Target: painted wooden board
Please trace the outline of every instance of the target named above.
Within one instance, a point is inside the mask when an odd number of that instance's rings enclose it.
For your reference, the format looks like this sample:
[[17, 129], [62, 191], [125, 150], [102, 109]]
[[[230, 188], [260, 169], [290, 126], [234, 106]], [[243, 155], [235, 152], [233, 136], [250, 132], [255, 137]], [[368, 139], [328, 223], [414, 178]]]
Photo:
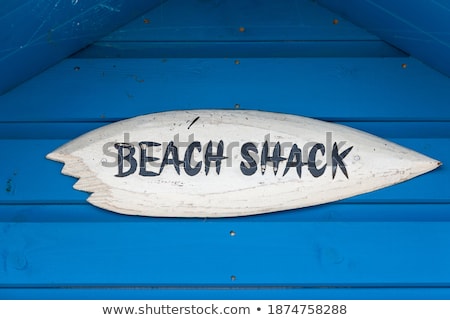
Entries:
[[192, 57], [302, 57], [345, 56], [350, 57], [373, 56], [405, 56], [403, 53], [365, 30], [357, 27], [313, 1], [307, 0], [259, 1], [255, 11], [255, 4], [243, 1], [235, 2], [220, 1], [170, 0], [138, 18], [78, 53], [76, 57], [91, 58], [107, 57], [138, 58], [151, 57], [155, 58]]
[[[401, 222], [431, 222], [435, 221], [450, 222], [448, 203], [377, 203], [339, 202], [332, 205], [316, 206], [276, 213], [225, 219], [238, 227], [240, 223], [253, 222], [282, 222], [286, 223], [307, 222]], [[63, 222], [74, 223], [87, 222], [96, 223], [100, 222], [119, 223], [137, 222], [142, 224], [147, 223], [163, 222], [178, 228], [188, 227], [194, 230], [193, 225], [185, 226], [178, 221], [174, 222], [174, 218], [156, 218], [115, 214], [86, 203], [80, 204], [1, 204], [0, 222], [5, 223], [13, 221], [40, 223], [59, 223]], [[198, 219], [182, 219], [189, 221]]]
[[64, 145], [48, 155], [49, 159], [65, 163], [62, 173], [79, 178], [74, 188], [92, 193], [88, 200], [93, 205], [122, 214], [152, 216], [179, 217], [222, 217], [243, 216], [311, 206], [330, 202], [375, 190], [407, 180], [437, 168], [441, 162], [395, 144], [366, 133], [347, 127], [298, 116], [257, 111], [193, 110], [151, 114], [118, 122], [90, 132]]
[[[339, 288], [448, 288], [450, 283], [450, 223], [441, 221], [427, 222], [272, 222], [240, 221], [241, 219], [154, 219], [151, 223], [143, 223], [146, 219], [140, 217], [140, 221], [116, 223], [108, 222], [62, 222], [50, 223], [18, 222], [0, 223], [0, 246], [1, 250], [0, 288], [109, 288], [157, 288], [163, 291], [168, 288], [181, 288], [230, 287], [235, 289], [253, 287], [268, 290], [272, 287]], [[229, 235], [231, 230], [235, 232], [234, 236]]]
[[[87, 132], [98, 128], [112, 122], [113, 121], [83, 122], [70, 121], [66, 122], [12, 122], [0, 122], [0, 135], [3, 140], [23, 140], [27, 139], [32, 140], [52, 140], [48, 142], [59, 140], [73, 139]], [[442, 121], [433, 121], [431, 126], [429, 122], [411, 121], [386, 122], [378, 121], [335, 121], [336, 123], [353, 127], [360, 130], [369, 132], [375, 135], [380, 135], [385, 138], [394, 139], [402, 138], [403, 139], [417, 139], [450, 138], [450, 122]]]
[[450, 103], [450, 79], [412, 58], [327, 58], [277, 59], [256, 58], [246, 59], [224, 59], [68, 59], [12, 91], [0, 97], [0, 105], [9, 111], [0, 115], [1, 122], [72, 122], [115, 121], [149, 113], [180, 109], [233, 108], [237, 105], [244, 109], [254, 108], [301, 115], [333, 121], [450, 121], [450, 116], [447, 110]]
[[278, 287], [257, 285], [252, 287], [229, 286], [217, 287], [187, 287], [175, 288], [171, 287], [162, 289], [151, 287], [122, 287], [114, 289], [110, 287], [106, 288], [87, 287], [55, 288], [0, 288], [0, 299], [27, 299], [64, 300], [68, 299], [111, 300], [127, 299], [144, 300], [185, 300], [200, 299], [204, 300], [221, 299], [234, 299], [289, 300], [340, 300], [381, 299], [385, 300], [412, 299], [420, 300], [443, 299], [450, 299], [450, 289], [444, 287], [440, 288], [432, 287], [419, 287], [403, 288], [399, 287], [377, 288], [367, 288], [349, 287], [341, 288], [326, 286], [319, 288], [287, 286]]
[[[358, 27], [315, 2], [308, 0], [260, 1], [256, 3], [249, 1], [230, 2], [226, 1], [169, 0], [126, 25], [103, 38], [97, 40], [110, 42], [129, 41], [149, 42], [158, 41], [182, 41], [186, 42], [199, 41], [239, 41], [248, 42], [272, 40], [315, 40], [320, 41], [365, 40], [380, 41], [378, 37], [362, 28]], [[339, 19], [339, 24], [333, 21]]]
[[274, 58], [325, 57], [406, 57], [405, 53], [382, 41], [361, 40], [357, 41], [331, 41], [297, 40], [291, 41], [272, 40], [251, 42], [237, 41], [197, 41], [191, 42], [179, 41], [157, 42], [149, 41], [145, 42], [133, 41], [110, 42], [100, 41], [77, 53], [72, 57], [85, 59], [102, 58], [158, 58], [162, 59], [175, 58], [247, 58], [256, 57], [265, 58], [270, 57]]

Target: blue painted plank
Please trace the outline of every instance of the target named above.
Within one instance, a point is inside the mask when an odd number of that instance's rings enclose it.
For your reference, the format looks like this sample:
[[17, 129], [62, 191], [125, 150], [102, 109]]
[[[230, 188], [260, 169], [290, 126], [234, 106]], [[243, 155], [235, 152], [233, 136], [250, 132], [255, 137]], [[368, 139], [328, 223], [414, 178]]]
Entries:
[[[0, 122], [0, 139], [7, 140], [70, 140], [75, 138], [85, 133], [111, 123], [113, 123], [109, 121], [97, 122]], [[382, 122], [372, 121], [337, 121], [336, 123], [342, 124], [380, 136], [386, 139], [397, 138], [450, 138], [450, 122], [440, 121], [427, 122], [407, 121], [403, 122], [399, 121], [386, 121]]]
[[100, 1], [88, 0], [80, 1], [76, 0], [68, 1], [54, 0], [50, 1], [42, 0], [15, 1], [9, 0], [3, 0], [0, 9], [0, 66], [2, 77], [0, 77], [0, 94], [14, 87], [105, 35], [162, 2], [158, 0], [147, 1], [127, 0], [106, 0]]
[[343, 40], [329, 40], [325, 41], [309, 40], [288, 40], [268, 41], [263, 41], [171, 41], [167, 42], [161, 41], [157, 42], [105, 41], [98, 41], [73, 56], [75, 58], [171, 58], [228, 58], [239, 57], [243, 58], [282, 57], [286, 58], [301, 57], [405, 57], [406, 54], [382, 41], [364, 40], [355, 41]]
[[149, 12], [78, 53], [76, 57], [91, 58], [119, 57], [124, 58], [228, 57], [306, 57], [345, 56], [349, 57], [374, 56], [404, 56], [404, 53], [391, 46], [373, 35], [349, 23], [310, 0], [301, 0], [245, 2], [178, 0], [172, 0]]
[[[340, 202], [330, 204], [249, 217], [227, 218], [226, 222], [237, 226], [244, 222], [376, 222], [431, 222], [435, 221], [450, 222], [450, 205], [431, 203], [425, 204], [403, 203], [348, 203]], [[133, 222], [142, 224], [165, 223], [169, 224], [186, 222], [186, 219], [141, 217], [116, 214], [93, 206], [87, 203], [73, 204], [0, 204], [0, 222], [7, 223], [20, 223], [24, 222], [43, 223], [68, 222], [77, 223], [82, 222], [96, 223], [100, 222], [109, 223], [126, 223]], [[194, 221], [204, 221], [204, 219], [187, 219]]]
[[54, 300], [77, 299], [102, 300], [173, 300], [194, 300], [198, 299], [205, 300], [227, 299], [236, 300], [245, 299], [256, 300], [312, 300], [316, 299], [323, 300], [351, 300], [374, 299], [388, 300], [413, 299], [427, 300], [436, 299], [450, 299], [450, 288], [444, 288], [299, 288], [291, 287], [275, 288], [263, 286], [257, 288], [249, 287], [189, 288], [158, 287], [154, 288], [129, 287], [123, 288], [42, 288], [0, 289], [0, 299], [31, 299]]
[[429, 1], [425, 0], [419, 0], [407, 5], [401, 1], [379, 0], [367, 0], [363, 1], [355, 0], [348, 1], [326, 0], [318, 0], [321, 4], [348, 18], [349, 20], [375, 34], [390, 43], [398, 47], [450, 77], [450, 3], [446, 0]]
[[[187, 219], [183, 221], [146, 223], [0, 223], [0, 286], [4, 288], [16, 287], [119, 286], [245, 286], [297, 286], [310, 287], [327, 286], [371, 288], [395, 287], [414, 288], [423, 287], [448, 288], [450, 284], [450, 222], [279, 222], [244, 222], [237, 225], [224, 219], [203, 221]], [[235, 230], [236, 236], [230, 236], [230, 230]]]
[[110, 121], [154, 112], [178, 109], [217, 108], [234, 108], [237, 103], [243, 109], [258, 109], [296, 114], [317, 118], [341, 121], [358, 120], [369, 121], [449, 121], [450, 88], [450, 78], [436, 72], [414, 59], [408, 58], [309, 58], [295, 59], [274, 59], [68, 59], [18, 88], [0, 97], [0, 105], [9, 111], [0, 115], [0, 122], [21, 121]]
[[310, 0], [262, 1], [248, 3], [244, 1], [235, 2], [219, 1], [171, 0], [149, 12], [78, 53], [75, 57], [90, 58], [164, 58], [215, 57], [219, 58], [234, 57], [338, 57], [376, 57], [405, 56], [405, 54], [369, 33], [353, 25]]
[[[120, 41], [190, 41], [243, 41], [248, 42], [262, 40], [380, 40], [376, 36], [350, 23], [345, 19], [309, 0], [294, 0], [274, 1], [270, 0], [248, 1], [224, 1], [170, 0], [105, 37], [101, 41], [115, 42]], [[339, 20], [337, 24], [335, 19]]]
[[[65, 176], [60, 173], [62, 164], [45, 159], [46, 154], [52, 151], [65, 142], [60, 140], [0, 140], [0, 148], [9, 152], [8, 154], [14, 155], [14, 159], [7, 157], [0, 157], [0, 180], [2, 184], [0, 191], [0, 204], [66, 204], [73, 203], [77, 204], [84, 203], [89, 193], [74, 190], [72, 186], [76, 182], [75, 178]], [[397, 185], [363, 195], [343, 200], [344, 203], [450, 203], [450, 187], [441, 182], [450, 180], [450, 167], [446, 164], [450, 163], [450, 139], [446, 139], [393, 139], [393, 141], [442, 161], [444, 165], [434, 171]]]

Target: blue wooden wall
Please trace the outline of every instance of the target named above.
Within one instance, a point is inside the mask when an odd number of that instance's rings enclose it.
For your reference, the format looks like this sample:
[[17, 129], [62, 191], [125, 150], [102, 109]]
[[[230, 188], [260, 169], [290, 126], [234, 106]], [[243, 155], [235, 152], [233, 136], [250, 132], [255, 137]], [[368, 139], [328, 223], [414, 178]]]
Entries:
[[[272, 1], [193, 1], [169, 0], [162, 5], [6, 94], [0, 98], [0, 298], [106, 298], [127, 299], [258, 298], [269, 299], [450, 298], [450, 79], [312, 1], [306, 0]], [[433, 172], [392, 187], [327, 205], [251, 217], [220, 219], [180, 219], [133, 217], [110, 213], [85, 203], [88, 194], [72, 189], [75, 179], [60, 174], [62, 165], [45, 159], [45, 155], [64, 143], [90, 130], [120, 119], [153, 112], [194, 108], [257, 109], [302, 115], [345, 124], [399, 143], [442, 161], [444, 165]]]

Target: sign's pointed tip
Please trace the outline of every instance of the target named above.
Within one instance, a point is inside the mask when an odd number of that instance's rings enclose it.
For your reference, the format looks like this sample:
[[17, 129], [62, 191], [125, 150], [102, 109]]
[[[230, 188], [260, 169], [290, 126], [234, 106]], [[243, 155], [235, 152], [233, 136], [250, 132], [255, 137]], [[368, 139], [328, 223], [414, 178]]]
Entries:
[[440, 161], [435, 159], [429, 158], [428, 157], [427, 161], [419, 165], [418, 165], [416, 173], [416, 175], [421, 175], [432, 171], [438, 168], [444, 164]]
[[444, 164], [440, 161], [435, 159], [431, 159], [430, 163], [429, 164], [429, 168], [431, 168], [427, 171], [431, 171], [436, 169], [442, 166]]

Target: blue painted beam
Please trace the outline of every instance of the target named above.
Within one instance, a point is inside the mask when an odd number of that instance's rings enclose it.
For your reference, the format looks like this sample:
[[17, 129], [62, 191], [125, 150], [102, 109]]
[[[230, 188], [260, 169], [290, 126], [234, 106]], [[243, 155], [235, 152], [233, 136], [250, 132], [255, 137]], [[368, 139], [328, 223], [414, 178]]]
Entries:
[[92, 0], [70, 0], [65, 1], [57, 0], [24, 0], [20, 1], [4, 0], [0, 6], [0, 95], [84, 47], [154, 7], [164, 1], [158, 0], [145, 1], [135, 0], [104, 0], [100, 1]]
[[433, 1], [423, 0], [418, 0], [410, 2], [386, 0], [317, 0], [324, 6], [347, 18], [354, 23], [364, 28], [415, 57], [450, 77], [450, 0], [437, 0]]
[[98, 41], [73, 56], [75, 58], [198, 58], [230, 58], [238, 56], [242, 58], [251, 58], [284, 57], [288, 58], [303, 57], [406, 57], [405, 53], [389, 45], [383, 41], [363, 40], [359, 41], [337, 40], [316, 41], [312, 40], [265, 40], [261, 41], [147, 41], [143, 42], [135, 41]]
[[[227, 286], [238, 288], [244, 286], [264, 286], [384, 288], [418, 288], [423, 287], [450, 288], [450, 223], [441, 221], [429, 222], [264, 222], [248, 221], [239, 223], [233, 220], [176, 219], [170, 222], [162, 221], [151, 223], [129, 222], [118, 223], [104, 222], [92, 223], [88, 222], [34, 223], [18, 222], [0, 223], [0, 288], [42, 287], [102, 287]], [[231, 238], [230, 230], [237, 234]]]
[[[51, 122], [4, 122], [0, 121], [0, 140], [47, 140], [64, 139], [71, 140], [87, 132], [108, 124], [113, 122], [108, 120], [95, 122], [80, 122], [67, 120], [69, 121]], [[332, 121], [334, 122], [345, 125], [380, 136], [386, 139], [399, 138], [450, 138], [450, 121], [435, 121], [431, 122], [423, 121], [402, 121], [388, 122], [376, 121]]]
[[[379, 38], [363, 29], [340, 17], [310, 0], [290, 0], [276, 1], [270, 0], [248, 1], [233, 1], [213, 0], [209, 1], [189, 0], [170, 0], [123, 27], [111, 33], [98, 41], [117, 42], [124, 41], [128, 42], [133, 41], [141, 42], [160, 41], [240, 41], [246, 42], [276, 40], [308, 40], [323, 41], [334, 40], [338, 41], [351, 40], [357, 41], [364, 40], [380, 41]], [[339, 23], [335, 23], [335, 19], [339, 19]]]
[[110, 34], [79, 53], [76, 57], [91, 58], [119, 57], [124, 58], [147, 58], [230, 57], [234, 56], [245, 57], [369, 57], [405, 56], [403, 52], [393, 47], [372, 34], [356, 26], [310, 0], [289, 0], [277, 1], [267, 0], [255, 2], [237, 1], [170, 0]]
[[[420, 204], [414, 203], [372, 203], [341, 202], [269, 214], [247, 217], [227, 218], [226, 222], [232, 223], [237, 227], [244, 222], [282, 222], [286, 223], [303, 222], [342, 222], [346, 223], [359, 222], [431, 222], [435, 221], [450, 222], [450, 203], [431, 203], [432, 199], [429, 203]], [[77, 204], [64, 202], [54, 204], [38, 203], [0, 204], [0, 223], [22, 222], [41, 223], [54, 223], [58, 222], [78, 223], [82, 222], [95, 223], [101, 222], [116, 223], [133, 222], [143, 224], [165, 223], [177, 225], [182, 222], [183, 227], [189, 227], [193, 223], [205, 221], [204, 219], [160, 218], [121, 215], [95, 207], [84, 201]], [[60, 187], [70, 189], [70, 186], [62, 185]], [[435, 177], [435, 184], [440, 180]]]
[[262, 286], [248, 287], [226, 286], [222, 287], [133, 287], [108, 288], [88, 287], [56, 288], [35, 288], [31, 287], [21, 288], [0, 288], [0, 299], [4, 300], [19, 299], [57, 300], [76, 299], [103, 300], [126, 300], [130, 299], [137, 300], [197, 300], [225, 299], [236, 300], [240, 299], [261, 300], [309, 300], [313, 299], [326, 300], [338, 300], [381, 299], [385, 300], [410, 299], [430, 300], [435, 299], [450, 299], [450, 288], [431, 288], [427, 287], [417, 288], [401, 288], [397, 287], [383, 288], [332, 288], [328, 287], [316, 288], [294, 287], [287, 286], [279, 287]]
[[208, 59], [67, 59], [16, 89], [0, 97], [0, 105], [9, 111], [0, 115], [0, 122], [86, 122], [111, 121], [144, 114], [177, 109], [226, 108], [234, 109], [237, 103], [241, 109], [259, 109], [270, 111], [290, 113], [333, 121], [450, 121], [450, 115], [448, 111], [450, 79], [411, 57], [380, 58], [245, 58], [236, 57], [229, 59], [212, 58]]

